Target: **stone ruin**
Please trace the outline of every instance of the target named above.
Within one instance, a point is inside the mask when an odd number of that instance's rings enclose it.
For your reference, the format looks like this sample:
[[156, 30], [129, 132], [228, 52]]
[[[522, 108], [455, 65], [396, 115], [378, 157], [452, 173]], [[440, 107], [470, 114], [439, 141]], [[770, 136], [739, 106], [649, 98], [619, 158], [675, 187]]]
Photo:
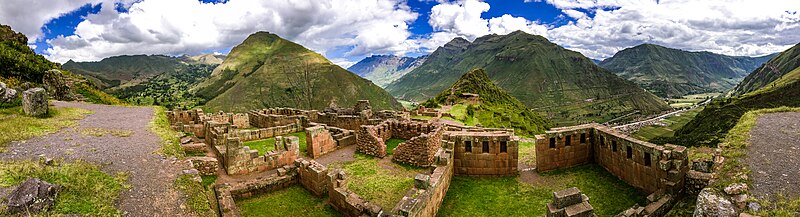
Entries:
[[571, 188], [559, 191], [553, 193], [553, 202], [547, 204], [547, 217], [597, 217], [594, 213], [593, 208], [590, 204], [588, 196], [582, 193], [578, 188], [573, 187]]
[[362, 126], [357, 135], [357, 151], [369, 155], [381, 158], [385, 157], [388, 151], [385, 142], [391, 138], [397, 138], [406, 140], [395, 148], [392, 160], [396, 162], [406, 163], [417, 166], [428, 166], [432, 164], [434, 159], [434, 155], [441, 145], [441, 139], [444, 130], [441, 125], [406, 121], [401, 122], [397, 121], [386, 121], [381, 124]]
[[47, 92], [42, 88], [33, 88], [28, 90], [23, 93], [23, 98], [22, 105], [24, 113], [27, 115], [35, 117], [42, 117], [48, 113], [48, 99]]

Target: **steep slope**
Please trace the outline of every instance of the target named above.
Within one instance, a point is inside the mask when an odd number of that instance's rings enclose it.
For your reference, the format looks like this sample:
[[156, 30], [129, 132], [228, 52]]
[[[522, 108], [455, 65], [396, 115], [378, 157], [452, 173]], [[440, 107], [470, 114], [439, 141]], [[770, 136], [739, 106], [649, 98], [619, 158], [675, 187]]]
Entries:
[[761, 88], [782, 77], [787, 73], [800, 66], [800, 44], [798, 44], [793, 47], [781, 53], [764, 64], [746, 77], [733, 91], [734, 95], [742, 95]]
[[151, 78], [166, 72], [174, 71], [184, 63], [177, 58], [161, 55], [124, 55], [122, 56], [109, 57], [97, 62], [75, 62], [71, 60], [64, 64], [63, 68], [85, 76], [93, 78], [94, 82], [100, 87], [105, 88], [113, 88], [119, 86], [131, 86], [146, 81]]
[[724, 92], [730, 90], [749, 73], [774, 56], [756, 57], [727, 56], [708, 52], [691, 52], [650, 44], [644, 44], [635, 47], [624, 49], [613, 56], [599, 63], [600, 66], [613, 72], [623, 78], [628, 79], [659, 96], [669, 98], [692, 94], [712, 92]]
[[205, 64], [210, 65], [217, 65], [221, 64], [224, 60], [226, 56], [225, 55], [217, 54], [201, 54], [203, 55], [191, 56], [185, 55], [178, 57], [183, 61], [189, 63]]
[[532, 35], [519, 31], [506, 35], [489, 35], [478, 38], [473, 43], [458, 37], [432, 53], [423, 65], [387, 86], [388, 91], [399, 98], [415, 100], [425, 100], [446, 89], [463, 74], [474, 68], [484, 68], [495, 83], [529, 107], [543, 113], [561, 125], [592, 121], [603, 122], [635, 112], [646, 114], [655, 113], [670, 109], [665, 102], [654, 95], [596, 65], [590, 60], [579, 53], [565, 49], [548, 41], [544, 37]]
[[414, 57], [400, 57], [392, 55], [373, 55], [362, 60], [347, 69], [358, 75], [371, 81], [377, 85], [383, 87], [396, 80], [424, 63], [428, 56]]
[[371, 82], [337, 66], [322, 56], [297, 44], [266, 32], [259, 32], [251, 35], [241, 44], [233, 48], [222, 64], [215, 69], [209, 78], [197, 86], [194, 90], [200, 96], [208, 100], [205, 106], [211, 111], [227, 111], [238, 112], [267, 107], [288, 107], [322, 109], [334, 99], [341, 106], [353, 105], [360, 99], [370, 100], [374, 109], [396, 109], [401, 107], [399, 103], [385, 91]]
[[[794, 107], [800, 107], [800, 67], [789, 69], [785, 67], [775, 67], [773, 73], [783, 75], [776, 78], [770, 83], [764, 84], [762, 88], [744, 94], [722, 99], [716, 100], [710, 104], [690, 122], [676, 132], [676, 137], [671, 139], [663, 139], [663, 142], [668, 142], [690, 146], [713, 146], [720, 142], [741, 117], [745, 113], [752, 110], [785, 106]], [[780, 66], [790, 65], [800, 57], [800, 53], [796, 53], [796, 47], [786, 51], [769, 61], [767, 65]]]
[[[427, 107], [436, 107], [444, 105], [466, 105], [466, 119], [472, 118], [476, 118], [481, 125], [488, 127], [509, 128], [513, 128], [518, 135], [531, 136], [542, 133], [552, 124], [549, 121], [538, 114], [534, 113], [521, 102], [493, 83], [486, 72], [482, 69], [475, 69], [463, 75], [448, 89], [422, 104]], [[468, 99], [464, 99], [465, 94], [478, 94], [479, 101], [475, 102]]]

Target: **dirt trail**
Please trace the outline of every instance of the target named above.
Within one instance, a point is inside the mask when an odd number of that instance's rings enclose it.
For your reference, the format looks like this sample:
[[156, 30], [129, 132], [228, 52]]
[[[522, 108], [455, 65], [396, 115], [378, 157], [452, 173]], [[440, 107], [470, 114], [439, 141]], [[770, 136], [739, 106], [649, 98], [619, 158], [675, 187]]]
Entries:
[[780, 194], [793, 198], [800, 197], [800, 152], [800, 113], [796, 112], [790, 113], [782, 113], [766, 114], [759, 117], [756, 124], [750, 131], [751, 136], [747, 150], [746, 162], [750, 167], [753, 183], [752, 190], [755, 195], [760, 198], [770, 198]]
[[[181, 161], [165, 158], [153, 153], [160, 148], [160, 138], [156, 135], [149, 131], [149, 124], [153, 117], [153, 108], [99, 105], [56, 101], [54, 107], [73, 107], [91, 110], [95, 112], [79, 122], [78, 126], [71, 128], [65, 128], [56, 133], [22, 142], [12, 142], [5, 153], [0, 153], [0, 160], [35, 160], [43, 156], [50, 158], [71, 161], [82, 159], [102, 165], [103, 170], [110, 173], [125, 172], [129, 174], [128, 184], [132, 185], [131, 189], [121, 193], [117, 206], [127, 216], [186, 216], [188, 212], [182, 208], [183, 200], [179, 193], [172, 188], [177, 175], [184, 169], [188, 169], [189, 165]], [[113, 130], [129, 133], [128, 137], [107, 134], [102, 136], [90, 135], [81, 132], [86, 129], [94, 129]]]

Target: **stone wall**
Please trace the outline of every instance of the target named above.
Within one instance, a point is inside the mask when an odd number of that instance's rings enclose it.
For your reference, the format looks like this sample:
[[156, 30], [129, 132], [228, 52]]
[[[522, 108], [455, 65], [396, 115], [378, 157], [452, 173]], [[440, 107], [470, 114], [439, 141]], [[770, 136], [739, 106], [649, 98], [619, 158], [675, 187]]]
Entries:
[[287, 125], [271, 127], [269, 128], [263, 128], [248, 130], [237, 130], [237, 136], [244, 142], [264, 139], [291, 134], [292, 133], [301, 132], [305, 129], [300, 124], [295, 123]]
[[239, 216], [239, 212], [234, 201], [248, 198], [256, 195], [269, 193], [278, 190], [297, 184], [299, 176], [297, 166], [293, 165], [287, 165], [280, 168], [278, 173], [267, 176], [259, 177], [248, 181], [233, 183], [217, 184], [214, 187], [218, 202], [221, 216], [226, 217], [234, 217]]
[[299, 157], [299, 139], [293, 136], [285, 137], [279, 136], [275, 138], [275, 149], [263, 155], [259, 156], [257, 150], [252, 150], [248, 147], [243, 145], [238, 137], [228, 137], [226, 143], [217, 148], [220, 154], [224, 159], [224, 167], [227, 173], [231, 175], [241, 175], [261, 171], [269, 170], [291, 164]]
[[537, 171], [542, 172], [557, 169], [571, 167], [592, 162], [593, 147], [590, 140], [593, 136], [594, 129], [590, 127], [577, 127], [575, 128], [563, 128], [557, 131], [548, 131], [546, 135], [537, 135], [536, 150]]
[[476, 175], [480, 176], [489, 175], [514, 175], [518, 173], [518, 160], [519, 138], [513, 135], [513, 131], [492, 131], [488, 128], [486, 132], [474, 131], [449, 131], [445, 133], [445, 140], [453, 142], [455, 175]]
[[329, 170], [324, 165], [320, 164], [313, 160], [309, 161], [301, 159], [295, 160], [295, 165], [298, 167], [300, 184], [314, 195], [318, 197], [322, 197], [326, 193], [330, 185], [330, 181], [327, 174]]
[[270, 108], [272, 109], [254, 110], [247, 113], [251, 125], [258, 128], [268, 128], [291, 125], [293, 124], [302, 127], [307, 126], [310, 120], [316, 119], [317, 111], [313, 110], [308, 111], [295, 109], [283, 108]]
[[192, 157], [187, 160], [189, 161], [191, 166], [199, 171], [200, 175], [216, 175], [216, 172], [219, 167], [219, 164], [217, 159], [212, 157]]
[[380, 206], [369, 202], [347, 188], [347, 176], [343, 171], [335, 170], [327, 174], [330, 184], [328, 190], [329, 200], [329, 204], [340, 213], [344, 216], [348, 217], [369, 216], [377, 216], [383, 212], [383, 210]]
[[356, 136], [352, 131], [334, 127], [330, 127], [323, 125], [317, 125], [306, 129], [307, 150], [309, 155], [312, 159], [316, 158], [336, 150], [339, 148], [355, 144]]
[[410, 217], [419, 217], [436, 216], [445, 196], [450, 184], [454, 171], [452, 154], [452, 150], [438, 149], [436, 156], [435, 168], [431, 174], [418, 174], [415, 180], [415, 185], [403, 198], [392, 211], [392, 214]]
[[376, 125], [369, 125], [361, 126], [357, 134], [357, 151], [366, 154], [382, 158], [386, 156], [386, 146], [385, 141], [391, 138], [396, 138], [408, 140], [400, 144], [394, 151], [395, 156], [392, 160], [422, 166], [431, 165], [433, 156], [441, 145], [441, 136], [443, 132], [441, 125], [415, 122], [409, 121], [399, 121], [389, 120]]

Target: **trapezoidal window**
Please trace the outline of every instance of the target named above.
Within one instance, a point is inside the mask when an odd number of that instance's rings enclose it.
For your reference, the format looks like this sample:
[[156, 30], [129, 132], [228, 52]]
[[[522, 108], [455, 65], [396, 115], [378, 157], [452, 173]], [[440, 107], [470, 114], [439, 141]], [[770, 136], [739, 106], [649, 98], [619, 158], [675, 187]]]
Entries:
[[503, 153], [507, 153], [507, 141], [500, 141], [500, 152]]
[[584, 144], [585, 142], [586, 144], [586, 134], [584, 133], [583, 132], [580, 136], [580, 143]]
[[632, 157], [632, 147], [630, 146], [626, 146], [626, 155], [628, 159], [631, 159]]
[[565, 138], [565, 146], [570, 146], [571, 144], [571, 135], [567, 135]]
[[612, 150], [613, 152], [617, 152], [617, 142], [614, 140], [612, 140]]
[[556, 138], [550, 138], [549, 144], [549, 148], [556, 148]]
[[489, 142], [487, 141], [483, 141], [482, 144], [482, 149], [483, 153], [489, 153]]
[[471, 153], [472, 151], [472, 141], [464, 141], [465, 145], [465, 152], [467, 153]]
[[644, 155], [644, 165], [647, 166], [651, 166], [651, 157], [650, 153], [645, 152]]

